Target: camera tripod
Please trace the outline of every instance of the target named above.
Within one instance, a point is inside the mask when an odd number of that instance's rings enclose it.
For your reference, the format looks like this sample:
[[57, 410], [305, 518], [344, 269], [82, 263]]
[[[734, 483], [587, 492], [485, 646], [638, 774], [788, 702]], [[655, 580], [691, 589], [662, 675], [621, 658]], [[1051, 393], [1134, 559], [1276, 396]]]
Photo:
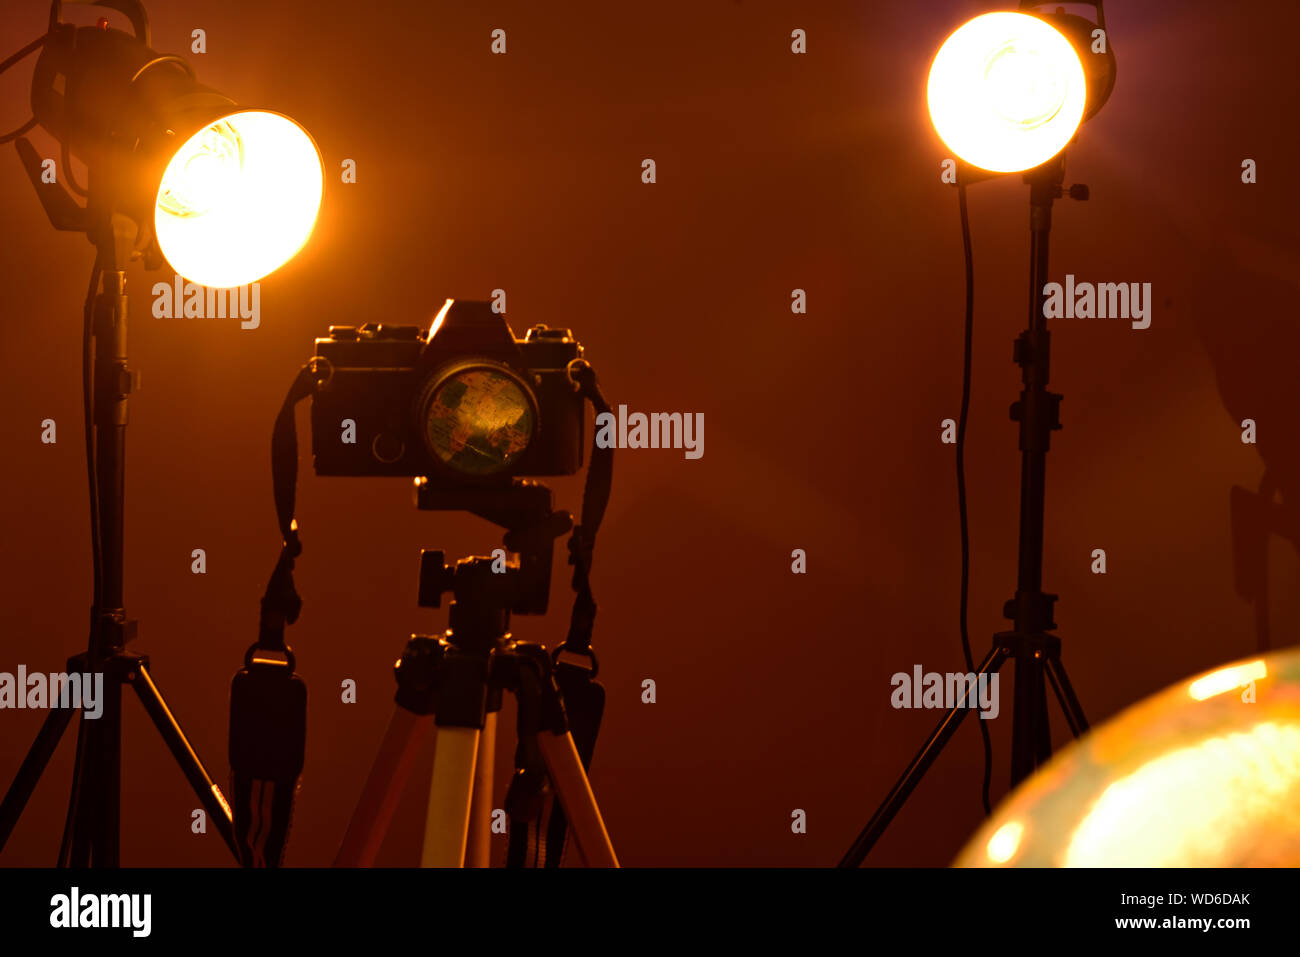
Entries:
[[552, 656], [542, 646], [514, 641], [509, 633], [510, 613], [543, 614], [547, 608], [553, 540], [573, 525], [569, 513], [551, 511], [551, 490], [539, 484], [518, 481], [508, 489], [434, 492], [425, 480], [417, 480], [417, 506], [423, 509], [465, 509], [507, 527], [506, 545], [520, 554], [518, 561], [473, 556], [448, 566], [441, 551], [424, 551], [421, 556], [419, 605], [439, 608], [442, 594], [450, 591], [449, 626], [443, 636], [413, 635], [395, 669], [398, 686], [394, 713], [335, 861], [336, 866], [372, 866], [411, 768], [420, 731], [434, 719], [435, 749], [421, 861], [423, 867], [487, 866], [489, 862], [496, 721], [504, 691], [517, 697], [517, 769], [506, 803], [516, 821], [539, 814], [543, 787], [549, 777], [580, 852], [588, 866], [617, 867], [618, 862], [569, 727], [562, 696], [554, 676]]
[[[859, 867], [969, 711], [968, 700], [988, 674], [998, 673], [1009, 658], [1015, 660], [1011, 781], [1013, 788], [1051, 757], [1051, 742], [1045, 683], [1050, 682], [1072, 734], [1077, 737], [1089, 727], [1060, 658], [1060, 638], [1054, 635], [1053, 606], [1057, 596], [1042, 592], [1044, 533], [1045, 468], [1051, 432], [1060, 428], [1059, 406], [1062, 396], [1047, 390], [1050, 368], [1050, 339], [1041, 303], [1047, 276], [1052, 203], [1063, 195], [1064, 162], [1060, 156], [1024, 176], [1030, 187], [1031, 250], [1028, 329], [1016, 339], [1013, 358], [1022, 371], [1023, 390], [1011, 409], [1011, 419], [1019, 424], [1019, 446], [1022, 460], [1020, 507], [1018, 585], [1015, 597], [1005, 603], [1004, 616], [1013, 622], [1012, 630], [994, 635], [993, 646], [979, 666], [977, 676], [933, 732], [840, 862], [841, 867]], [[1070, 187], [1070, 198], [1087, 199], [1087, 187]]]
[[[150, 674], [148, 658], [125, 650], [136, 633], [136, 622], [127, 618], [123, 605], [125, 449], [127, 402], [135, 377], [126, 369], [126, 266], [134, 246], [136, 226], [124, 216], [111, 212], [114, 204], [93, 179], [89, 208], [82, 209], [56, 184], [42, 184], [39, 156], [24, 138], [16, 146], [55, 228], [87, 232], [98, 253], [86, 304], [86, 319], [94, 338], [93, 383], [93, 444], [87, 449], [95, 466], [98, 494], [92, 497], [92, 530], [100, 544], [88, 651], [68, 660], [67, 671], [104, 674], [103, 715], [90, 722], [83, 716], [79, 730], [68, 815], [59, 857], [60, 866], [119, 867], [122, 685], [131, 685], [224, 842], [235, 852], [231, 809], [192, 748]], [[74, 714], [71, 709], [52, 708], [0, 806], [0, 851], [7, 841]]]

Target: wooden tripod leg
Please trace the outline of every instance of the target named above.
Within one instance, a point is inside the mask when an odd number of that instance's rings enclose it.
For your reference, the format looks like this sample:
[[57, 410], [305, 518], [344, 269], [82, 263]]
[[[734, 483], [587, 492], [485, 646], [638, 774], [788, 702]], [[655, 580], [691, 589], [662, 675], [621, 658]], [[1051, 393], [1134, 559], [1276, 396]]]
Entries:
[[491, 827], [494, 767], [496, 746], [497, 712], [490, 712], [486, 715], [484, 728], [480, 735], [477, 749], [465, 863], [466, 867], [486, 868], [490, 866], [491, 848]]
[[543, 730], [537, 737], [549, 773], [580, 852], [589, 867], [619, 867], [617, 858], [571, 734], [557, 735]]
[[421, 867], [460, 867], [464, 864], [472, 802], [480, 729], [440, 725], [436, 730], [434, 759], [421, 861]]
[[418, 745], [417, 731], [429, 725], [428, 716], [419, 716], [398, 706], [393, 714], [334, 863], [335, 867], [369, 867], [373, 865], [406, 782]]

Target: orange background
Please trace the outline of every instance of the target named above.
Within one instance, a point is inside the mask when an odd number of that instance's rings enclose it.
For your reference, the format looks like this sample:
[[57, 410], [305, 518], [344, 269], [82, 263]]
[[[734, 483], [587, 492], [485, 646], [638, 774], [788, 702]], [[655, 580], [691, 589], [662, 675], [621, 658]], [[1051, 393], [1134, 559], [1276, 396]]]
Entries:
[[[574, 328], [612, 401], [639, 411], [704, 412], [705, 457], [649, 450], [620, 453], [593, 579], [600, 610], [595, 636], [610, 701], [591, 777], [622, 860], [629, 865], [822, 865], [835, 863], [934, 724], [937, 714], [889, 707], [893, 672], [959, 669], [957, 524], [952, 446], [939, 443], [940, 420], [958, 415], [963, 283], [955, 192], [938, 179], [945, 152], [924, 115], [924, 74], [944, 35], [986, 4], [909, 3], [569, 5], [263, 4], [197, 0], [152, 6], [155, 48], [186, 53], [192, 28], [206, 29], [208, 53], [191, 57], [203, 81], [247, 104], [285, 111], [310, 129], [326, 158], [326, 202], [313, 239], [298, 258], [263, 282], [259, 330], [228, 320], [154, 319], [148, 289], [170, 275], [131, 270], [130, 364], [143, 375], [128, 436], [127, 601], [158, 683], [215, 778], [225, 784], [228, 682], [256, 631], [258, 600], [278, 550], [267, 451], [271, 424], [287, 385], [330, 324], [425, 322], [447, 296], [482, 299], [501, 286], [516, 333], [537, 322]], [[1293, 502], [1297, 469], [1297, 81], [1295, 4], [1114, 3], [1108, 26], [1120, 67], [1114, 97], [1069, 150], [1067, 180], [1091, 185], [1091, 202], [1057, 204], [1051, 278], [1154, 284], [1152, 328], [1091, 319], [1054, 323], [1053, 387], [1066, 395], [1049, 465], [1046, 568], [1069, 673], [1094, 723], [1183, 676], [1254, 652], [1255, 612], [1234, 590], [1228, 489], [1258, 486], [1266, 464]], [[55, 670], [84, 645], [91, 574], [80, 423], [80, 307], [92, 253], [84, 238], [51, 230], [10, 146], [0, 153], [3, 288], [0, 671]], [[310, 691], [308, 758], [286, 863], [330, 862], [392, 708], [392, 663], [410, 632], [441, 630], [446, 614], [415, 607], [418, 548], [483, 555], [499, 544], [499, 530], [473, 518], [415, 511], [404, 479], [316, 479], [308, 466], [306, 407], [299, 409], [302, 620], [288, 633]], [[977, 324], [968, 465], [973, 553], [970, 630], [978, 659], [1014, 586], [1019, 455], [1006, 410], [1020, 388], [1010, 344], [1024, 322], [1027, 190], [1013, 177], [972, 188]], [[190, 834], [194, 797], [137, 705], [126, 704], [122, 863], [220, 866], [231, 862], [217, 835]], [[870, 863], [945, 865], [979, 824], [979, 735], [965, 726], [870, 859]], [[0, 864], [52, 864], [65, 810], [73, 744], [65, 740]], [[1289, 644], [1300, 619], [1295, 551], [1273, 538], [1269, 614], [1276, 645]], [[426, 747], [379, 861], [416, 864], [430, 757]], [[550, 616], [515, 620], [517, 637], [555, 644], [568, 626], [568, 575], [559, 551]], [[9, 782], [44, 715], [0, 711], [0, 785]], [[44, 4], [10, 3], [0, 24], [0, 51], [14, 50], [44, 30]], [[13, 129], [27, 117], [29, 59], [0, 78], [0, 126]], [[1006, 788], [1011, 691], [1009, 668], [995, 737], [995, 796]], [[561, 505], [577, 511], [580, 478], [555, 482]], [[507, 30], [508, 54], [489, 55], [490, 31]], [[1240, 442], [1242, 418], [1258, 421], [1259, 446]], [[793, 288], [808, 290], [808, 315], [790, 314]], [[790, 574], [791, 549], [807, 550], [808, 574]], [[207, 550], [207, 575], [190, 574], [191, 549]], [[1107, 550], [1108, 574], [1090, 574], [1092, 549]], [[808, 54], [789, 52], [793, 28], [807, 30]], [[58, 421], [58, 444], [38, 440], [45, 417]], [[338, 182], [343, 159], [357, 160], [357, 184]], [[1246, 157], [1259, 162], [1256, 186], [1239, 181]], [[792, 810], [807, 811], [808, 834], [791, 834]], [[358, 682], [357, 704], [339, 702], [345, 678]], [[645, 157], [656, 159], [658, 183], [640, 183]], [[657, 682], [658, 703], [641, 704], [643, 679]], [[503, 787], [513, 749], [502, 746], [497, 777]]]

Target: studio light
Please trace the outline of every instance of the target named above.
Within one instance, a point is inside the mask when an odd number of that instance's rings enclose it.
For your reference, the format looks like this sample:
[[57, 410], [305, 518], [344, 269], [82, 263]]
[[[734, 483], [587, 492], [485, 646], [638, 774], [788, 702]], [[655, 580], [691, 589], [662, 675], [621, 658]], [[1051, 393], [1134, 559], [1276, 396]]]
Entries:
[[[1096, 22], [1062, 11], [1039, 15], [1035, 0], [1023, 0], [1019, 12], [996, 12], [975, 17], [949, 35], [933, 59], [927, 82], [928, 103], [936, 132], [962, 162], [956, 180], [966, 274], [964, 362], [961, 409], [955, 450], [961, 538], [960, 628], [966, 671], [976, 679], [951, 707], [841, 860], [841, 867], [859, 867], [971, 709], [975, 685], [1013, 664], [1015, 696], [1012, 709], [1011, 783], [1013, 788], [1051, 758], [1052, 744], [1046, 693], [1051, 687], [1073, 736], [1087, 732], [1089, 725], [1064, 668], [1053, 614], [1057, 596], [1043, 590], [1047, 453], [1053, 432], [1060, 428], [1060, 394], [1049, 391], [1050, 339], [1044, 308], [1053, 202], [1063, 197], [1086, 201], [1091, 193], [1085, 184], [1064, 185], [1065, 149], [1082, 122], [1100, 110], [1115, 84], [1115, 59], [1106, 32], [1102, 0], [1095, 0]], [[1024, 387], [1009, 412], [1019, 427], [1021, 475], [1017, 588], [1002, 610], [1012, 627], [994, 635], [992, 647], [976, 670], [967, 629], [970, 559], [964, 455], [971, 390], [974, 272], [966, 186], [998, 174], [1022, 171], [1029, 190], [1029, 303], [1027, 328], [1017, 338], [1013, 353]], [[989, 860], [1011, 860], [1023, 838], [1017, 822], [1008, 820], [1006, 829], [984, 835]], [[990, 812], [991, 745], [987, 727], [981, 725], [985, 754], [983, 803]]]
[[176, 272], [206, 286], [223, 287], [242, 285], [267, 275], [292, 258], [307, 241], [317, 217], [322, 191], [321, 161], [314, 143], [302, 128], [284, 116], [266, 111], [249, 111], [232, 114], [194, 134], [171, 158], [157, 191], [154, 228], [163, 255]]
[[154, 267], [159, 253], [181, 275], [204, 286], [231, 287], [259, 280], [292, 258], [309, 238], [322, 200], [323, 176], [320, 154], [310, 136], [294, 121], [275, 112], [241, 109], [230, 98], [199, 84], [185, 59], [156, 53], [142, 36], [109, 29], [104, 19], [95, 27], [55, 24], [37, 61], [31, 98], [34, 120], [90, 169], [91, 187], [107, 185], [112, 205], [140, 228], [137, 246]]
[[933, 127], [949, 149], [967, 163], [991, 172], [1015, 172], [1035, 168], [1058, 154], [1074, 136], [1080, 124], [1098, 110], [1114, 85], [1115, 61], [1102, 27], [1078, 16], [1061, 13], [1045, 15], [1005, 11], [980, 15], [961, 26], [945, 40], [932, 62], [927, 85], [927, 99]]
[[[104, 0], [87, 4], [119, 11], [131, 22], [132, 34], [110, 28], [106, 17], [82, 27], [62, 22], [62, 8], [88, 0], [53, 0], [47, 32], [1, 63], [0, 73], [40, 49], [32, 83], [32, 120], [0, 138], [14, 144], [52, 226], [85, 233], [97, 252], [83, 313], [82, 371], [93, 566], [92, 626], [86, 653], [70, 660], [69, 670], [105, 675], [108, 687], [102, 718], [81, 724], [60, 864], [81, 867], [119, 865], [122, 686], [131, 684], [218, 833], [239, 859], [244, 859], [230, 806], [200, 761], [150, 674], [148, 659], [126, 650], [137, 629], [124, 608], [124, 489], [128, 400], [137, 380], [127, 365], [127, 265], [136, 258], [154, 270], [166, 259], [178, 274], [204, 286], [229, 288], [256, 282], [292, 258], [310, 237], [322, 199], [323, 173], [320, 155], [310, 136], [292, 120], [273, 112], [240, 108], [232, 99], [199, 84], [186, 60], [152, 50], [147, 15], [140, 0]], [[52, 711], [0, 805], [0, 850], [8, 839], [72, 717], [72, 711]], [[60, 144], [56, 177], [47, 177], [49, 163], [23, 135], [39, 125]], [[84, 188], [74, 178], [71, 157], [81, 159], [88, 171]]]

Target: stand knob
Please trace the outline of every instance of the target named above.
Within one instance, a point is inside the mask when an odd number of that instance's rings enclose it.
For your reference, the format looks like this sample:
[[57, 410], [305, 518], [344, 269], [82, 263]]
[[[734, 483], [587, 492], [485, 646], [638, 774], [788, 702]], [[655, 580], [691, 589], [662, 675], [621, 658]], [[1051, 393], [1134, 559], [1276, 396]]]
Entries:
[[442, 593], [453, 589], [455, 568], [446, 566], [444, 552], [440, 550], [431, 550], [423, 549], [421, 553], [417, 604], [421, 607], [439, 608]]

